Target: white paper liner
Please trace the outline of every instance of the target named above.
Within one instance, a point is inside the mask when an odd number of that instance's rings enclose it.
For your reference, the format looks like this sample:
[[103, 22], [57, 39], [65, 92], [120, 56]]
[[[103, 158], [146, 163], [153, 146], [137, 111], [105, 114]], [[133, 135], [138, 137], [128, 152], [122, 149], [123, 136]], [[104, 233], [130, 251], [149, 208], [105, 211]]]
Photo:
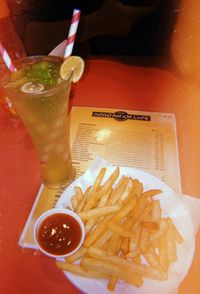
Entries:
[[[144, 285], [140, 288], [129, 285], [123, 282], [119, 282], [114, 293], [121, 294], [161, 294], [173, 294], [177, 293], [179, 285], [187, 274], [192, 263], [195, 249], [195, 237], [200, 224], [200, 200], [191, 196], [179, 195], [163, 182], [154, 176], [138, 169], [124, 167], [120, 167], [120, 175], [127, 175], [136, 178], [142, 182], [144, 186], [144, 190], [153, 189], [160, 189], [164, 192], [157, 196], [160, 202], [163, 212], [163, 217], [168, 216], [171, 218], [184, 239], [184, 243], [180, 245], [177, 243], [177, 253], [178, 257], [177, 261], [170, 266], [168, 281], [155, 281], [147, 279], [144, 279]], [[107, 171], [105, 179], [108, 178], [115, 168], [107, 161], [99, 157], [97, 157], [85, 173], [85, 174], [73, 182], [64, 192], [61, 196], [56, 206], [57, 207], [64, 207], [71, 204], [70, 200], [74, 193], [74, 186], [80, 186], [84, 192], [89, 185], [93, 184], [96, 177], [102, 167], [107, 167]], [[70, 273], [64, 272], [67, 278], [77, 287], [86, 293], [91, 294], [106, 294], [111, 293], [106, 288], [107, 280], [91, 279], [79, 277]]]

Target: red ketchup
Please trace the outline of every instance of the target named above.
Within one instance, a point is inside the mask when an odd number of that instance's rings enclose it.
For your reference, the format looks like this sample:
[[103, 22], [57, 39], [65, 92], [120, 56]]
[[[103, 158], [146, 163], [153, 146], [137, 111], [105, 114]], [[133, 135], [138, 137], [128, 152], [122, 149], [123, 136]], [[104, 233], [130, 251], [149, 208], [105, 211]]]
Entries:
[[73, 216], [62, 213], [55, 213], [55, 214], [48, 216], [40, 225], [38, 229], [37, 236], [38, 242], [43, 249], [47, 252], [51, 254], [58, 255], [58, 256], [67, 254], [73, 251], [80, 243], [81, 237], [82, 231], [81, 233], [81, 228], [77, 220]]

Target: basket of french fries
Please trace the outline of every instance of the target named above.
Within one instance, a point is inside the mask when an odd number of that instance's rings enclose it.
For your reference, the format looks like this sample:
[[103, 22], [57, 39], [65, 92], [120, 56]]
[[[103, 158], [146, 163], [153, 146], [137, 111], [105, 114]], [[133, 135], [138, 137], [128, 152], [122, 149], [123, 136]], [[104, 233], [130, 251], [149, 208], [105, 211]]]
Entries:
[[[191, 263], [194, 250], [194, 238], [190, 237], [192, 225], [191, 218], [186, 207], [181, 201], [181, 197], [163, 182], [157, 178], [143, 171], [135, 169], [110, 165], [100, 161], [100, 168], [97, 163], [81, 177], [69, 186], [58, 201], [57, 207], [65, 207], [74, 211], [78, 214], [84, 223], [86, 236], [82, 246], [79, 250], [67, 258], [56, 260], [56, 264], [74, 284], [86, 293], [143, 293], [175, 293], [172, 289], [176, 289], [186, 273]], [[183, 226], [187, 223], [187, 229]]]

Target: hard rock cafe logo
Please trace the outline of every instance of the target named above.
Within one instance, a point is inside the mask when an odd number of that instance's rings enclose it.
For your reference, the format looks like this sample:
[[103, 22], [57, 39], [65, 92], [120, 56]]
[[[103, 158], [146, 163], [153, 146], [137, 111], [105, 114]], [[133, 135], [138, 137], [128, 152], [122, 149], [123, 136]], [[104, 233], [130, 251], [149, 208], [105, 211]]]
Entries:
[[129, 114], [126, 112], [122, 111], [118, 111], [113, 113], [109, 112], [105, 112], [99, 111], [101, 112], [94, 112], [93, 111], [92, 116], [102, 118], [112, 118], [118, 121], [132, 120], [149, 121], [151, 120], [151, 117], [147, 115], [135, 114]]

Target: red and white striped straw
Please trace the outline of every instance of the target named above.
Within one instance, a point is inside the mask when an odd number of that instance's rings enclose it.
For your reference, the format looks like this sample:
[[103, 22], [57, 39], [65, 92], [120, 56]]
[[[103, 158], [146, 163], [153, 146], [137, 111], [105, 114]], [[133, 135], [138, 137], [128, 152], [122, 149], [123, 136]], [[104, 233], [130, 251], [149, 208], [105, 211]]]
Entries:
[[66, 41], [66, 46], [64, 54], [64, 58], [65, 58], [69, 57], [72, 53], [73, 48], [75, 40], [77, 30], [80, 18], [80, 14], [81, 14], [80, 10], [76, 9], [74, 9], [73, 14], [69, 31], [68, 37]]
[[8, 54], [6, 50], [2, 44], [0, 40], [0, 54], [4, 62], [10, 71], [11, 72], [17, 71], [16, 70], [16, 69], [14, 65], [11, 60], [11, 59]]

